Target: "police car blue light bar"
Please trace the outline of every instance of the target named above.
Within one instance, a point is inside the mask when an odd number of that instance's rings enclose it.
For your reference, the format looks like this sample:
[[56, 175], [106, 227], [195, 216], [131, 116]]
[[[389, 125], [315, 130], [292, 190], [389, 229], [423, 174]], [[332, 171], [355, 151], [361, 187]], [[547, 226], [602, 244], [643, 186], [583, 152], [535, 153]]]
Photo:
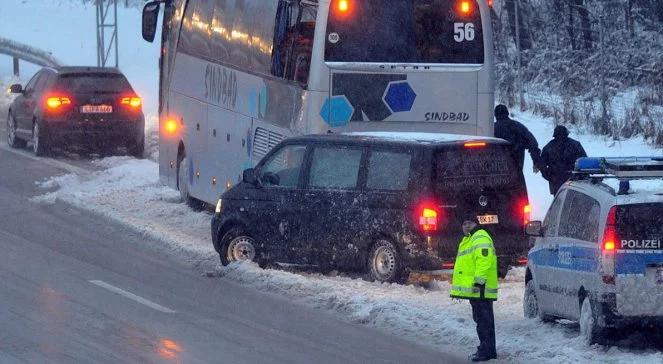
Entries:
[[663, 177], [663, 157], [586, 157], [577, 159], [575, 167], [574, 175], [581, 178], [586, 176], [593, 175], [597, 177], [614, 177], [622, 179], [647, 178], [654, 178]]

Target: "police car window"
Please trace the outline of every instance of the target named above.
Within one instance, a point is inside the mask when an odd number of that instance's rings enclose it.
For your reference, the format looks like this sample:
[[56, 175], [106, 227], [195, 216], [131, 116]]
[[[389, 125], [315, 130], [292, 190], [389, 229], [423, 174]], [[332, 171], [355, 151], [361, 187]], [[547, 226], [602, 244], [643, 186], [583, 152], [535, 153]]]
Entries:
[[369, 158], [367, 184], [367, 189], [401, 191], [407, 189], [409, 181], [410, 171], [411, 153], [405, 153], [374, 151]]
[[599, 209], [598, 202], [592, 198], [576, 191], [570, 191], [566, 199], [568, 203], [564, 203], [558, 235], [579, 240], [597, 242], [598, 238], [598, 219]]
[[544, 237], [553, 237], [557, 235], [557, 233], [559, 222], [559, 215], [561, 210], [564, 203], [567, 190], [562, 190], [556, 197], [553, 202], [543, 222]]
[[311, 165], [309, 186], [315, 188], [346, 189], [355, 189], [357, 184], [362, 154], [362, 150], [358, 149], [326, 147], [318, 147], [314, 149]]
[[287, 145], [271, 156], [267, 162], [260, 168], [260, 178], [263, 186], [282, 187], [292, 188], [297, 187], [306, 149], [305, 145]]

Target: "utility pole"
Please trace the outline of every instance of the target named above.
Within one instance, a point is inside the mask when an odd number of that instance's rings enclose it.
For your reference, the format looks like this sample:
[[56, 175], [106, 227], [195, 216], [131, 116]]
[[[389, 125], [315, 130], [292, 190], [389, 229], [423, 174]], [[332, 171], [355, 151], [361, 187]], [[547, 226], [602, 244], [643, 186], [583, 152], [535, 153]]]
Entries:
[[117, 0], [96, 0], [96, 17], [97, 39], [97, 67], [109, 67], [110, 59], [114, 55], [114, 67], [118, 68], [118, 61], [119, 57], [118, 50], [118, 34], [117, 11]]

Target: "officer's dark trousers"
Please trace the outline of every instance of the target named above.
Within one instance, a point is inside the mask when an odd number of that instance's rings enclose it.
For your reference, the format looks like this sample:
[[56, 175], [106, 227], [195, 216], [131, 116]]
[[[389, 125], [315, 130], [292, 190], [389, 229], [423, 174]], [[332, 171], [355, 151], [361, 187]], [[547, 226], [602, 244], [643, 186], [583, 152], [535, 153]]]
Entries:
[[472, 309], [473, 319], [477, 326], [476, 328], [480, 344], [478, 348], [478, 352], [485, 355], [496, 356], [495, 328], [494, 327], [493, 301], [487, 300], [470, 300]]

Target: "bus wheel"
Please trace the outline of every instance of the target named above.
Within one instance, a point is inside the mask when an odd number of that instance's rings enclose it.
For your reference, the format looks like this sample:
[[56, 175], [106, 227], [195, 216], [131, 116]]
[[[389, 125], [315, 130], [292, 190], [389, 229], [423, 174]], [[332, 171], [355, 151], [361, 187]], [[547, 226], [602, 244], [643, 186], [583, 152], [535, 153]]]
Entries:
[[200, 208], [199, 204], [194, 198], [190, 196], [189, 191], [189, 180], [188, 176], [189, 164], [188, 158], [184, 155], [181, 160], [178, 167], [177, 176], [177, 184], [181, 199], [184, 202], [189, 206], [193, 208]]

